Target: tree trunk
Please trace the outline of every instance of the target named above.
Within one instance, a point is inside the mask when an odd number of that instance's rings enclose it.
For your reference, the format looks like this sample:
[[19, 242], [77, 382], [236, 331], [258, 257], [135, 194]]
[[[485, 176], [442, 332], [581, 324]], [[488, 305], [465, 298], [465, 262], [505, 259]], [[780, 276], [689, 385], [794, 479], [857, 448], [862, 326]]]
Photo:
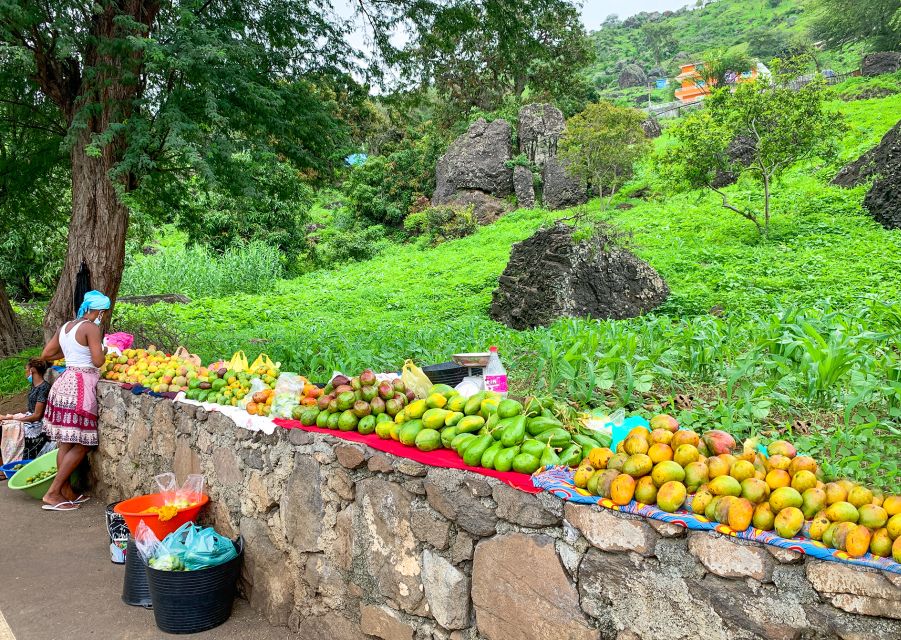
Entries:
[[128, 221], [128, 209], [120, 201], [109, 172], [118, 160], [114, 149], [106, 148], [100, 157], [91, 157], [85, 151], [90, 133], [80, 134], [71, 151], [72, 177], [72, 213], [69, 228], [67, 255], [57, 288], [45, 314], [44, 325], [45, 340], [50, 338], [62, 324], [74, 317], [77, 310], [73, 298], [77, 274], [84, 263], [89, 270], [92, 287], [114, 300], [118, 292], [124, 267], [125, 243]]
[[5, 289], [5, 284], [0, 280], [0, 357], [6, 357], [17, 353], [23, 350], [26, 346], [23, 332], [13, 310]]
[[[71, 149], [72, 205], [67, 254], [59, 282], [44, 319], [44, 334], [47, 339], [75, 314], [73, 298], [77, 275], [83, 265], [87, 266], [93, 288], [102, 292], [114, 302], [118, 292], [124, 267], [125, 245], [129, 214], [127, 207], [120, 200], [119, 193], [131, 191], [136, 185], [134, 175], [121, 174], [113, 180], [110, 173], [124, 156], [128, 143], [121, 134], [97, 149], [87, 150], [93, 137], [108, 131], [110, 126], [128, 121], [143, 90], [143, 83], [133, 81], [141, 76], [143, 53], [138, 47], [124, 57], [120, 52], [130, 37], [145, 37], [159, 9], [158, 0], [118, 0], [104, 5], [104, 11], [94, 14], [91, 31], [95, 41], [84, 54], [84, 72], [79, 89], [79, 94], [69, 115], [71, 125], [76, 114], [84, 107], [91, 109], [84, 125], [78, 132]], [[107, 313], [103, 328], [107, 329], [111, 314]]]

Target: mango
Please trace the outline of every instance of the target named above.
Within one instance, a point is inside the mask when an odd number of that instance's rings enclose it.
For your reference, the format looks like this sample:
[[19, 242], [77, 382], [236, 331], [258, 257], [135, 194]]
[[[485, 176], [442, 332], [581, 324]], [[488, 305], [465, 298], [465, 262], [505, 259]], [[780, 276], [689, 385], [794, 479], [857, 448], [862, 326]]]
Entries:
[[718, 496], [714, 495], [707, 505], [704, 510], [704, 515], [707, 520], [712, 521], [716, 521], [716, 511], [723, 496]]
[[901, 536], [895, 538], [892, 547], [892, 557], [895, 562], [901, 563]]
[[841, 523], [837, 523], [833, 522], [824, 531], [821, 539], [824, 545], [828, 547], [833, 547], [834, 535], [835, 531]]
[[700, 455], [697, 448], [693, 445], [689, 444], [682, 444], [677, 447], [674, 452], [673, 460], [683, 467], [698, 460]]
[[641, 453], [630, 455], [623, 465], [622, 472], [627, 474], [635, 478], [639, 478], [650, 473], [654, 466], [649, 456]]
[[627, 437], [635, 435], [642, 437], [646, 439], [649, 439], [651, 431], [652, 430], [642, 425], [639, 425], [634, 427], [627, 433]]
[[873, 498], [871, 504], [878, 506], [882, 506], [883, 502], [885, 498], [881, 492], [877, 491], [873, 493]]
[[668, 481], [661, 486], [657, 493], [657, 505], [661, 510], [672, 513], [681, 507], [685, 500], [687, 495], [686, 487], [680, 481]]
[[732, 464], [730, 471], [730, 475], [740, 482], [746, 479], [754, 477], [755, 471], [753, 463], [746, 460], [738, 460]]
[[827, 507], [824, 513], [832, 522], [849, 522], [856, 523], [859, 518], [859, 512], [850, 502], [837, 502]]
[[857, 525], [855, 528], [848, 532], [844, 541], [844, 548], [845, 552], [852, 557], [861, 557], [867, 553], [870, 547], [872, 535], [870, 530], [866, 526]]
[[634, 495], [636, 483], [634, 479], [629, 474], [623, 473], [615, 477], [611, 483], [610, 488], [610, 499], [616, 504], [622, 506], [627, 504], [632, 501]]
[[893, 540], [901, 538], [901, 514], [895, 514], [889, 519], [886, 525], [887, 530], [889, 535]]
[[673, 451], [667, 444], [659, 443], [655, 443], [650, 446], [647, 454], [653, 464], [674, 459], [673, 458]]
[[837, 481], [839, 485], [840, 485], [844, 488], [846, 492], [850, 493], [851, 490], [856, 486], [855, 483], [847, 479], [842, 479]]
[[852, 522], [842, 522], [837, 524], [832, 537], [832, 547], [844, 551], [847, 535], [858, 526]]
[[712, 500], [714, 496], [706, 487], [700, 487], [692, 497], [691, 504], [692, 511], [696, 514], [703, 515], [706, 508]]
[[728, 524], [728, 513], [731, 506], [738, 498], [734, 496], [721, 496], [714, 510], [714, 521], [724, 524]]
[[611, 486], [614, 479], [620, 475], [620, 471], [608, 469], [601, 472], [597, 484], [597, 488], [596, 495], [607, 498], [611, 498]]
[[802, 495], [796, 490], [790, 487], [781, 487], [770, 493], [769, 503], [773, 510], [776, 514], [789, 507], [797, 509], [800, 514], [800, 508], [803, 503]]
[[695, 461], [685, 466], [684, 471], [685, 474], [684, 481], [689, 492], [694, 492], [702, 485], [708, 482], [709, 478], [708, 467], [705, 462]]
[[822, 489], [814, 487], [805, 490], [802, 494], [802, 504], [801, 509], [806, 519], [810, 520], [818, 513], [826, 507], [826, 492]]
[[886, 511], [887, 515], [890, 517], [901, 513], [901, 496], [895, 495], [890, 495], [892, 496], [885, 497], [882, 506]]
[[647, 437], [639, 434], [627, 436], [624, 442], [624, 452], [629, 455], [642, 454], [646, 454], [648, 451], [650, 446]]
[[585, 488], [587, 492], [593, 495], [598, 495], [598, 482], [604, 470], [596, 470], [587, 483]]
[[822, 540], [822, 537], [826, 529], [832, 524], [822, 511], [812, 519], [809, 529], [809, 535], [811, 539], [818, 540]]
[[657, 428], [659, 429], [653, 429], [650, 435], [650, 440], [652, 444], [664, 444], [669, 445], [673, 437], [673, 432], [666, 429]]
[[592, 465], [597, 469], [606, 469], [609, 461], [614, 455], [613, 451], [607, 447], [595, 447], [589, 453], [589, 459]]
[[808, 489], [816, 487], [817, 483], [817, 480], [815, 476], [811, 471], [805, 470], [800, 470], [792, 476], [791, 487], [795, 489], [800, 493], [802, 493]]
[[843, 486], [836, 482], [830, 482], [825, 485], [824, 489], [826, 493], [827, 505], [831, 505], [837, 502], [842, 502], [847, 500], [847, 492]]
[[624, 465], [629, 456], [624, 453], [615, 453], [610, 459], [607, 464], [607, 469], [613, 469], [618, 471], [622, 471]]
[[594, 467], [588, 465], [584, 466], [580, 466], [574, 473], [574, 483], [577, 488], [586, 488], [590, 479], [595, 473]]
[[818, 470], [818, 466], [815, 460], [811, 456], [800, 455], [792, 459], [788, 470], [791, 475], [795, 475], [800, 471], [805, 470], [814, 473]]
[[707, 458], [708, 475], [710, 479], [729, 474], [731, 467], [731, 462], [726, 458], [717, 456]]
[[656, 502], [658, 490], [653, 480], [650, 476], [644, 476], [637, 481], [635, 489], [634, 498], [639, 502], [646, 504], [653, 504]]
[[746, 478], [741, 483], [741, 497], [756, 505], [762, 503], [768, 499], [770, 492], [768, 485], [764, 481], [757, 478]]
[[804, 522], [804, 516], [800, 509], [796, 507], [790, 506], [779, 511], [776, 515], [774, 522], [774, 528], [778, 535], [785, 538], [792, 538], [802, 529]]
[[738, 498], [730, 504], [727, 517], [729, 527], [737, 531], [745, 531], [751, 524], [755, 508], [753, 504], [748, 500], [744, 498]]
[[752, 523], [755, 528], [762, 530], [768, 531], [773, 529], [775, 519], [775, 515], [772, 510], [768, 502], [763, 502], [763, 503], [756, 505], [752, 518]]
[[782, 440], [777, 440], [770, 443], [767, 447], [767, 452], [769, 456], [780, 455], [790, 458], [794, 458], [796, 456], [797, 452], [796, 448], [789, 442]]
[[871, 502], [873, 498], [873, 492], [869, 489], [861, 485], [857, 485], [850, 490], [848, 496], [848, 502], [858, 508], [863, 505]]
[[891, 557], [892, 541], [888, 533], [886, 528], [880, 528], [873, 532], [870, 543], [870, 552], [874, 555], [881, 557]]
[[715, 478], [708, 483], [708, 487], [713, 494], [719, 496], [739, 496], [741, 493], [741, 485], [736, 479], [728, 475], [723, 475]]
[[872, 504], [864, 504], [858, 510], [859, 515], [858, 524], [872, 529], [884, 528], [888, 520], [888, 515], [885, 509], [879, 506]]
[[670, 446], [675, 450], [680, 446], [684, 444], [688, 444], [692, 446], [697, 447], [700, 441], [700, 438], [697, 433], [689, 429], [680, 429], [675, 432], [670, 442]]
[[673, 461], [663, 461], [654, 466], [651, 475], [655, 484], [658, 488], [669, 481], [682, 481], [685, 477], [685, 471], [679, 464]]
[[783, 455], [775, 454], [777, 455], [770, 456], [767, 460], [767, 464], [768, 470], [778, 469], [779, 470], [788, 471], [791, 464], [791, 458]]
[[724, 431], [715, 429], [705, 432], [702, 438], [703, 443], [710, 454], [713, 455], [727, 454], [736, 448], [736, 443], [732, 435]]
[[660, 429], [664, 429], [670, 432], [676, 432], [678, 429], [678, 420], [667, 414], [659, 414], [651, 418], [650, 425], [652, 430]]
[[791, 476], [787, 471], [779, 469], [773, 469], [766, 474], [765, 481], [771, 490], [775, 490], [779, 488], [789, 486], [791, 482]]

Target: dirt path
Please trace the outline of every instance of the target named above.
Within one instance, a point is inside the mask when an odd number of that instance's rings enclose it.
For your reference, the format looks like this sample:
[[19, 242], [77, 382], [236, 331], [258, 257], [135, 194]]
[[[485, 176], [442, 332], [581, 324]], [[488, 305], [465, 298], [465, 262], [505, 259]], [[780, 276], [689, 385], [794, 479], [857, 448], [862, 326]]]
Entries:
[[12, 414], [25, 411], [27, 407], [27, 392], [23, 392], [21, 393], [4, 397], [0, 397], [0, 415]]
[[[105, 506], [93, 500], [77, 512], [61, 513], [42, 511], [37, 501], [8, 489], [4, 480], [0, 484], [0, 629], [0, 640], [64, 640], [90, 638], [133, 640], [157, 640], [167, 636], [156, 628], [151, 611], [125, 605], [121, 600], [124, 567], [110, 563], [105, 520]], [[233, 616], [222, 626], [204, 633], [182, 637], [216, 640], [235, 640], [249, 638], [257, 640], [280, 640], [297, 637], [283, 627], [272, 627], [242, 600], [237, 600]], [[3, 618], [11, 631], [4, 630]]]

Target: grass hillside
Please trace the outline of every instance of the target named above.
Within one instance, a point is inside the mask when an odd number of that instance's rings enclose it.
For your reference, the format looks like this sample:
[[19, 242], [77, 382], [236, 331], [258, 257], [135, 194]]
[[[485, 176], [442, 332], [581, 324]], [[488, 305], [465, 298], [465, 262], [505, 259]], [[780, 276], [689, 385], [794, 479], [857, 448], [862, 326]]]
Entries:
[[[739, 433], [791, 433], [802, 449], [831, 458], [832, 469], [854, 476], [869, 468], [887, 486], [896, 486], [901, 475], [894, 452], [901, 443], [897, 422], [901, 415], [901, 303], [897, 275], [901, 269], [901, 232], [881, 229], [860, 208], [865, 187], [846, 191], [827, 184], [838, 164], [797, 167], [777, 190], [771, 238], [762, 241], [748, 222], [720, 208], [716, 199], [703, 192], [649, 200], [632, 200], [633, 208], [610, 210], [605, 219], [632, 232], [631, 248], [664, 275], [673, 296], [655, 314], [627, 321], [562, 320], [549, 327], [519, 333], [491, 321], [487, 315], [492, 293], [514, 243], [569, 212], [519, 210], [471, 236], [430, 249], [398, 244], [377, 259], [311, 273], [300, 279], [273, 282], [256, 293], [201, 299], [185, 306], [116, 307], [121, 325], [180, 340], [209, 360], [244, 348], [251, 357], [264, 350], [289, 368], [323, 379], [334, 370], [397, 369], [408, 356], [423, 364], [447, 360], [452, 353], [499, 345], [518, 389], [564, 395], [584, 406], [607, 403], [642, 411], [681, 393], [695, 396], [694, 410], [680, 415], [686, 424], [722, 425]], [[844, 141], [843, 161], [874, 145], [901, 115], [901, 95], [840, 104], [852, 125]], [[738, 185], [730, 188], [736, 201], [753, 195]], [[708, 313], [715, 306], [725, 310], [722, 318]]]

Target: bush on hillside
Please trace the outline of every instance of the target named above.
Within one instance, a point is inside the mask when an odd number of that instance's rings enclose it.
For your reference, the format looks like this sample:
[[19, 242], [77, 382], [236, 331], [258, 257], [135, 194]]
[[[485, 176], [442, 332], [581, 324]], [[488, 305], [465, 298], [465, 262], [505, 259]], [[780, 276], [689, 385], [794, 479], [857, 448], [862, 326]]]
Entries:
[[446, 241], [461, 238], [473, 234], [478, 226], [472, 207], [458, 208], [447, 206], [436, 206], [408, 215], [404, 223], [404, 228], [412, 234], [424, 236], [433, 246]]

